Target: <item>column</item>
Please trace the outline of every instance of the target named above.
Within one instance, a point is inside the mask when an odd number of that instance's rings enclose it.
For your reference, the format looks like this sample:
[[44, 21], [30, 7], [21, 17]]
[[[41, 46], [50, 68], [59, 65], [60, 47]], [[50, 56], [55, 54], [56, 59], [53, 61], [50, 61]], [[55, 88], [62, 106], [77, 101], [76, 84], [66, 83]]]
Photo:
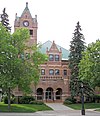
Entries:
[[46, 91], [43, 91], [43, 100], [46, 100]]
[[56, 91], [52, 92], [54, 93], [54, 102], [56, 99]]

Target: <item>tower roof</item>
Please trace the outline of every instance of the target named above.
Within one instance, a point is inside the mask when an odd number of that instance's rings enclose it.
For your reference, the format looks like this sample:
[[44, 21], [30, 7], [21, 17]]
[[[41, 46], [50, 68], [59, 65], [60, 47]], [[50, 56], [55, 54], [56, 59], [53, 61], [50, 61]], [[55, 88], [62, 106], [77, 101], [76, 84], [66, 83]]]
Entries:
[[30, 11], [28, 7], [28, 2], [26, 2], [26, 6], [23, 12], [22, 13], [21, 18], [24, 14], [28, 13], [32, 18]]

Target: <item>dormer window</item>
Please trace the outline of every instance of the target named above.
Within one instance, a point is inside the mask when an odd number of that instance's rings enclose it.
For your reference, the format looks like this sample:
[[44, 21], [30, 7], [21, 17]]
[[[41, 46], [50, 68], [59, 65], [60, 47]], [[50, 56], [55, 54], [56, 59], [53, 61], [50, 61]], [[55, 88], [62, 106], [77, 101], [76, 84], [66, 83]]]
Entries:
[[59, 61], [59, 55], [55, 55], [55, 61]]
[[54, 55], [53, 54], [49, 54], [49, 61], [53, 61], [54, 59]]

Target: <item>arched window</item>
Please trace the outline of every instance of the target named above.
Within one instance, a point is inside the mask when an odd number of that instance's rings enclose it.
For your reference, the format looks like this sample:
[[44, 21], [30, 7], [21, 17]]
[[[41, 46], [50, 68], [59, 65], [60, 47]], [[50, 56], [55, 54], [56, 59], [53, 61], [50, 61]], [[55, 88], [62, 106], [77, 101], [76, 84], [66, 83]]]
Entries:
[[59, 75], [60, 74], [59, 69], [56, 69], [55, 71], [55, 75]]
[[54, 75], [54, 70], [52, 69], [49, 70], [49, 75]]
[[41, 75], [45, 75], [45, 69], [41, 69]]
[[67, 70], [63, 70], [63, 75], [67, 75]]

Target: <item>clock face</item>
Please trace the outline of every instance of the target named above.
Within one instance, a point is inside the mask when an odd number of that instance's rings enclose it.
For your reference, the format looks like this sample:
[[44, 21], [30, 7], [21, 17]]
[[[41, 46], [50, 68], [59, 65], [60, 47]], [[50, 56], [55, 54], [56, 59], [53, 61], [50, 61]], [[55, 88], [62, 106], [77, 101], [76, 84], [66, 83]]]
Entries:
[[28, 21], [24, 21], [23, 24], [25, 27], [29, 26], [29, 22]]

